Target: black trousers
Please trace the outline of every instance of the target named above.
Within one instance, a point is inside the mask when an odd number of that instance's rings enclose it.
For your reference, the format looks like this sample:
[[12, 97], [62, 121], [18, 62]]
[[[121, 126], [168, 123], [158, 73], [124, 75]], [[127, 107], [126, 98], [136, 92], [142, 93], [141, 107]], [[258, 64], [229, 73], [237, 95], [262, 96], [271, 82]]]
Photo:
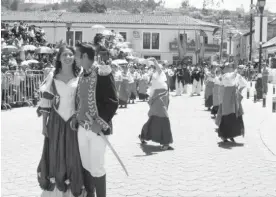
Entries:
[[106, 175], [105, 175], [101, 177], [93, 177], [90, 173], [90, 172], [83, 168], [84, 176], [84, 185], [87, 192], [87, 196], [85, 197], [95, 197], [95, 190], [96, 192], [97, 197], [106, 197]]

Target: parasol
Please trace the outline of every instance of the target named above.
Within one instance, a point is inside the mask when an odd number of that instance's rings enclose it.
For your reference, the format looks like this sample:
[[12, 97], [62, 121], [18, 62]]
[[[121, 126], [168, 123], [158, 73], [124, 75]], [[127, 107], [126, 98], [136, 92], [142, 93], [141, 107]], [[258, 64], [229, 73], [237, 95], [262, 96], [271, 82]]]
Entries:
[[104, 29], [102, 32], [103, 35], [106, 36], [110, 36], [114, 34], [109, 30], [105, 29]]
[[119, 65], [123, 64], [127, 64], [129, 63], [125, 60], [121, 59], [116, 59], [118, 60], [114, 60], [113, 59], [112, 64]]
[[125, 53], [131, 53], [132, 51], [132, 49], [128, 48], [122, 48], [119, 50]]
[[8, 45], [8, 46], [3, 47], [1, 51], [1, 52], [6, 53], [18, 52], [18, 48], [17, 47], [12, 45]]
[[33, 45], [24, 45], [22, 49], [25, 51], [34, 51], [38, 48]]
[[34, 51], [37, 53], [42, 54], [49, 54], [53, 53], [53, 50], [51, 48], [47, 47], [44, 46], [43, 48], [43, 46], [38, 48]]
[[29, 64], [33, 64], [40, 63], [36, 60], [33, 59], [25, 61]]

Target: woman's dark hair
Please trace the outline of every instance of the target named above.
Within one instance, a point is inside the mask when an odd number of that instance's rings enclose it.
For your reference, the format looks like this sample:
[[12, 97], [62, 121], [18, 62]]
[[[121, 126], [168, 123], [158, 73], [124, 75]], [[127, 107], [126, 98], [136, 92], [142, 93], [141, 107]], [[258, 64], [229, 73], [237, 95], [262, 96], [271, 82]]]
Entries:
[[[75, 56], [75, 51], [72, 47], [68, 46], [63, 46], [59, 48], [59, 51], [56, 58], [55, 67], [54, 76], [56, 76], [61, 70], [62, 69], [62, 65], [60, 59], [62, 53], [67, 49], [69, 49]], [[80, 68], [76, 66], [76, 63], [75, 59], [72, 66], [72, 70], [75, 77], [77, 77], [78, 76], [80, 72]]]

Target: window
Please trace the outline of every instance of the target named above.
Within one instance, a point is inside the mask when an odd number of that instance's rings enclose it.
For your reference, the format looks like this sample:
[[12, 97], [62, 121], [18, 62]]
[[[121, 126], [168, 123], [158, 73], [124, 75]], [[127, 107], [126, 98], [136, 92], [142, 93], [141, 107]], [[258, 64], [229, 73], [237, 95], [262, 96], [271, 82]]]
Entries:
[[77, 41], [83, 42], [82, 41], [82, 31], [70, 31], [68, 32], [67, 30], [66, 35], [66, 43], [70, 45], [71, 46], [72, 46], [76, 45]]
[[143, 49], [157, 49], [158, 51], [159, 47], [160, 37], [160, 33], [152, 33], [146, 32], [144, 33], [143, 34]]
[[125, 42], [127, 39], [127, 33], [125, 32], [119, 32], [119, 33], [124, 39]]
[[143, 49], [150, 49], [151, 37], [151, 33], [143, 33]]
[[159, 33], [152, 33], [152, 49], [159, 49]]
[[79, 40], [80, 43], [81, 41], [82, 43], [82, 32], [80, 31], [76, 31], [75, 34], [75, 46]]
[[204, 44], [208, 44], [208, 37], [206, 35], [204, 38]]
[[66, 43], [71, 46], [73, 46], [74, 36], [74, 32], [72, 31], [67, 31], [66, 34]]

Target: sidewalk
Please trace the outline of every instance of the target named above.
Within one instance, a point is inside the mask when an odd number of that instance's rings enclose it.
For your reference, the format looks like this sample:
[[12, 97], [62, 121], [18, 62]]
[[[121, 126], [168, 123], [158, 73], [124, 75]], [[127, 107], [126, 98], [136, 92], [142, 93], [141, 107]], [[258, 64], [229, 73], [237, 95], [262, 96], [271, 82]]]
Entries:
[[266, 107], [263, 107], [263, 103], [262, 100], [256, 103], [254, 103], [254, 95], [255, 85], [253, 81], [251, 89], [250, 87], [250, 83], [249, 82], [248, 88], [250, 88], [250, 99], [246, 99], [246, 93], [247, 91], [244, 92], [244, 98], [245, 98], [243, 102], [244, 106], [249, 110], [251, 110], [246, 113], [255, 114], [256, 114], [255, 118], [257, 119], [255, 120], [261, 124], [258, 126], [259, 130], [259, 134], [263, 144], [275, 157], [276, 155], [276, 113], [272, 113], [272, 101], [273, 97], [276, 97], [276, 94], [273, 94], [273, 84], [269, 84], [268, 87], [268, 93], [266, 99]]

